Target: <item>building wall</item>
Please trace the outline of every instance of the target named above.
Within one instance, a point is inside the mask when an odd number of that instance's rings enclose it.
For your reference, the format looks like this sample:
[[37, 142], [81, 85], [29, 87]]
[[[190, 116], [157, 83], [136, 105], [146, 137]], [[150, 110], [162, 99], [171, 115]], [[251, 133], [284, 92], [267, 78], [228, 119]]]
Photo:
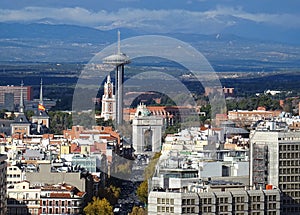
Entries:
[[40, 211], [40, 195], [41, 189], [39, 188], [34, 188], [30, 187], [30, 183], [28, 181], [24, 181], [19, 183], [18, 183], [13, 186], [7, 190], [8, 204], [8, 215], [20, 214], [24, 214], [38, 215]]
[[199, 199], [197, 193], [184, 193], [162, 192], [150, 192], [148, 199], [148, 215], [152, 215], [157, 214], [157, 215], [168, 214], [187, 214], [194, 215], [199, 214]]
[[199, 214], [212, 215], [216, 214], [229, 215], [233, 214], [237, 215], [254, 214], [259, 215], [269, 214], [280, 215], [280, 190], [239, 190], [237, 191], [213, 192], [185, 193], [150, 191], [148, 199], [148, 215], [161, 214], [168, 214], [167, 209], [168, 207], [169, 213], [178, 214]]
[[144, 153], [145, 151], [145, 132], [149, 130], [151, 130], [151, 143], [152, 147], [151, 151], [153, 152], [157, 152], [161, 151], [161, 145], [162, 129], [163, 123], [162, 118], [149, 116], [145, 116], [143, 117], [138, 117], [134, 119], [133, 118], [132, 127], [132, 135], [133, 141], [132, 141], [134, 150], [135, 149], [135, 154]]
[[86, 186], [85, 179], [80, 177], [80, 173], [75, 173], [69, 172], [71, 173], [61, 172], [62, 173], [55, 172], [51, 172], [51, 168], [50, 164], [40, 164], [40, 171], [38, 172], [27, 172], [26, 175], [26, 180], [27, 180], [32, 184], [53, 184], [64, 183], [71, 184], [79, 189], [79, 190], [86, 191]]
[[[299, 162], [300, 154], [300, 132], [292, 131], [276, 131], [272, 132], [268, 131], [255, 131], [252, 135], [250, 146], [250, 185], [255, 186], [259, 185], [263, 187], [270, 185], [274, 186], [280, 189], [283, 194], [282, 202], [283, 208], [282, 206], [283, 213], [300, 214], [300, 179], [299, 174], [300, 160]], [[258, 181], [255, 175], [259, 170], [265, 179], [262, 181]], [[258, 148], [263, 149], [264, 154], [260, 158], [255, 150]]]
[[[21, 90], [21, 86], [0, 86], [0, 103], [4, 104], [4, 101], [5, 93], [13, 93], [14, 95], [14, 104], [20, 104]], [[30, 101], [33, 99], [33, 91], [31, 86], [23, 86], [23, 94], [24, 100], [25, 102]]]
[[6, 177], [7, 169], [7, 165], [6, 161], [7, 157], [6, 155], [0, 154], [0, 215], [6, 215], [7, 209], [7, 203], [6, 199], [7, 191], [7, 181]]
[[19, 167], [15, 166], [8, 166], [7, 169], [7, 183], [8, 185], [18, 183], [24, 180], [24, 178], [22, 172], [22, 171]]

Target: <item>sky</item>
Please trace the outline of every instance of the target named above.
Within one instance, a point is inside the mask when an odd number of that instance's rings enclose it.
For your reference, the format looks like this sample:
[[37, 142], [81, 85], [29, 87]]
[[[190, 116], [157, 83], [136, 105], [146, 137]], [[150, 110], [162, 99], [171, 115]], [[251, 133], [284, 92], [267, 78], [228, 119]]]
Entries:
[[250, 0], [246, 1], [242, 0], [112, 0], [108, 1], [102, 0], [44, 0], [40, 1], [32, 0], [1, 0], [0, 5], [0, 22], [44, 23], [55, 24], [68, 24], [92, 27], [102, 30], [108, 30], [120, 28], [142, 29], [152, 33], [188, 33], [211, 34], [223, 32], [238, 34], [264, 34], [264, 29], [269, 30], [271, 36], [275, 34], [298, 34], [300, 31], [300, 1], [294, 0]]

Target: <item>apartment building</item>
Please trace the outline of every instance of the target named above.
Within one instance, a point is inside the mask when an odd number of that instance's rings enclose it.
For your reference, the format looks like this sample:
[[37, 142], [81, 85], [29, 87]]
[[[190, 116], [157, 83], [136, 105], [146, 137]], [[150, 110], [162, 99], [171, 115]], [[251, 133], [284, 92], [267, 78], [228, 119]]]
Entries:
[[82, 192], [75, 187], [67, 184], [59, 184], [57, 185], [45, 186], [41, 188], [41, 215], [58, 214], [74, 214], [74, 215], [83, 213], [83, 208], [85, 205], [85, 192]]
[[24, 172], [17, 166], [8, 166], [7, 169], [7, 183], [8, 185], [13, 184], [19, 183], [20, 182], [24, 180], [25, 178], [25, 172]]
[[23, 181], [21, 182], [9, 185], [7, 191], [8, 206], [8, 210], [7, 214], [10, 215], [20, 214], [25, 215], [36, 215], [40, 214], [40, 196], [41, 190], [40, 186], [31, 186], [29, 181]]
[[280, 189], [283, 195], [282, 200], [282, 210], [283, 214], [300, 214], [300, 175], [299, 177], [300, 169], [300, 132], [296, 131], [278, 130], [270, 130], [272, 131], [264, 130], [256, 130], [251, 133], [250, 141], [250, 186], [263, 188], [267, 186], [276, 187]]
[[183, 214], [220, 215], [276, 215], [280, 214], [280, 190], [244, 190], [225, 191], [221, 191], [195, 192], [188, 191], [180, 192], [176, 192], [160, 190], [156, 190], [150, 191], [148, 198], [148, 215], [177, 214]]

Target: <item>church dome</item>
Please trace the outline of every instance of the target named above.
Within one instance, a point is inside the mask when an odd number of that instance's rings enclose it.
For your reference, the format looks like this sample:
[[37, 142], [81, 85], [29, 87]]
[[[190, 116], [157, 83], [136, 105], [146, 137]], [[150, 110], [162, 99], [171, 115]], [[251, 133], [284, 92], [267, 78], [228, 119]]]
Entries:
[[147, 108], [145, 104], [141, 103], [140, 103], [137, 108], [135, 115], [137, 117], [141, 117], [150, 116], [151, 114], [151, 113]]

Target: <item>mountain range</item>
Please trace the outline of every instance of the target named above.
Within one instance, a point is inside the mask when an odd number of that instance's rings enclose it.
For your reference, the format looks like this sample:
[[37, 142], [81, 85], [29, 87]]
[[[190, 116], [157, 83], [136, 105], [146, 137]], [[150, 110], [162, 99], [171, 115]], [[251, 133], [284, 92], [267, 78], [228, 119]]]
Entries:
[[[117, 37], [116, 30], [112, 30], [104, 31], [89, 27], [72, 25], [57, 25], [49, 24], [52, 20], [40, 20], [40, 23], [24, 24], [26, 23], [0, 23], [0, 61], [5, 62], [87, 62], [98, 52], [106, 46], [117, 41]], [[230, 32], [223, 32], [219, 34], [210, 35], [185, 33], [179, 33], [159, 34], [161, 35], [173, 37], [189, 43], [204, 54], [211, 62], [219, 62], [215, 65], [222, 69], [223, 65], [226, 67], [225, 62], [234, 65], [242, 61], [255, 62], [259, 65], [262, 64], [288, 67], [288, 65], [294, 65], [291, 67], [297, 67], [300, 59], [300, 45], [275, 42], [261, 39], [250, 39], [246, 37], [247, 33], [247, 29], [245, 26], [245, 37], [235, 35], [231, 33], [236, 31], [232, 28]], [[134, 36], [143, 35], [149, 33], [139, 30], [135, 30], [127, 28], [120, 28], [122, 39]], [[264, 34], [267, 32], [272, 33], [267, 29], [262, 29], [261, 33]]]

